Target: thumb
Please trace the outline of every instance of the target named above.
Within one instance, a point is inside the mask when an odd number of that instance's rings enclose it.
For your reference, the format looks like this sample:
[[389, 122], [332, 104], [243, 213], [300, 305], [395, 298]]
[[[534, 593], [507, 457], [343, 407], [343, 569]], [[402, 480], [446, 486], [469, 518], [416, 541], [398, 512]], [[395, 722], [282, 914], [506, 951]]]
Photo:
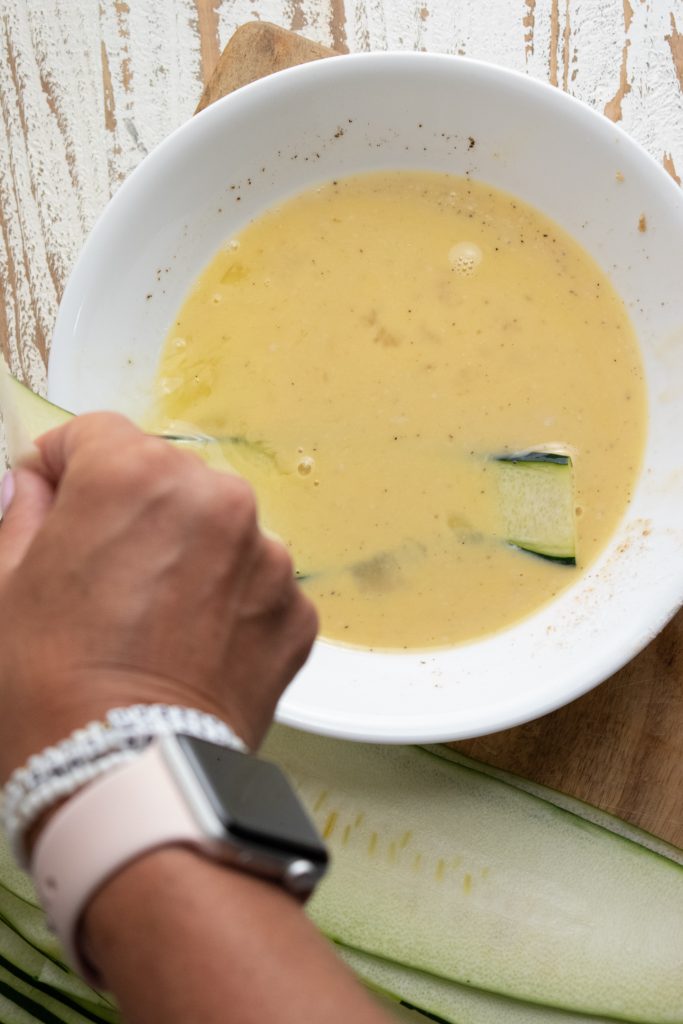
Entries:
[[23, 559], [33, 539], [45, 520], [54, 500], [54, 490], [47, 480], [40, 474], [23, 466], [5, 474], [0, 489], [0, 499], [3, 514], [0, 532], [0, 579], [16, 568]]

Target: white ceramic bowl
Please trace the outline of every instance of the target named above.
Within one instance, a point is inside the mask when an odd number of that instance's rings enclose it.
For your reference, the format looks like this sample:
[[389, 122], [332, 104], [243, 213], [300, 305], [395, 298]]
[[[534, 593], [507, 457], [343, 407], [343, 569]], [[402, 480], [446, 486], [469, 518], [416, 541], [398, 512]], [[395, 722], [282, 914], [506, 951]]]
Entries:
[[[322, 641], [279, 705], [279, 720], [314, 732], [373, 741], [425, 741], [481, 735], [534, 718], [579, 696], [618, 669], [658, 632], [683, 599], [683, 195], [666, 173], [615, 125], [555, 89], [493, 66], [448, 56], [403, 53], [358, 55], [313, 63], [261, 80], [220, 101], [179, 129], [150, 155], [120, 188], [89, 238], [69, 282], [58, 317], [49, 372], [49, 397], [76, 412], [111, 407], [136, 415], [145, 406], [164, 336], [193, 279], [220, 245], [257, 214], [294, 193], [334, 177], [373, 169], [408, 168], [467, 174], [512, 192], [541, 209], [574, 235], [608, 273], [627, 304], [642, 348], [651, 409], [644, 467], [631, 506], [598, 564], [549, 606], [500, 634], [447, 650], [390, 654], [353, 650]], [[648, 230], [637, 230], [644, 213]]]

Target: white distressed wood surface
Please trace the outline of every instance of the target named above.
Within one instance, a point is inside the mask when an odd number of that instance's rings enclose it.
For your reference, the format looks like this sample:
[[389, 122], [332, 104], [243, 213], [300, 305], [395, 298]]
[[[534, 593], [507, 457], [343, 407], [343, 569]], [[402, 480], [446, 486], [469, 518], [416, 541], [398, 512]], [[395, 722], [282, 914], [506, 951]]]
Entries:
[[239, 24], [257, 18], [273, 21], [340, 50], [417, 49], [463, 54], [518, 69], [553, 83], [617, 120], [678, 180], [683, 173], [683, 0], [144, 0], [0, 0], [0, 340], [13, 368], [38, 390], [43, 389], [49, 341], [63, 285], [85, 238], [108, 198], [147, 151], [190, 115], [221, 49]]

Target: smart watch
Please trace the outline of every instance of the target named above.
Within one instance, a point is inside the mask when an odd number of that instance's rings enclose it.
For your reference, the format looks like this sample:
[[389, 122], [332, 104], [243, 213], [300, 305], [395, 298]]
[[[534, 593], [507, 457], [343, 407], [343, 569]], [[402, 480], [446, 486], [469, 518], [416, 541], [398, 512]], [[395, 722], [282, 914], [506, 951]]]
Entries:
[[88, 980], [98, 984], [97, 974], [79, 949], [79, 926], [84, 909], [97, 890], [127, 864], [156, 848], [184, 844], [212, 858], [278, 883], [303, 902], [326, 871], [328, 852], [288, 780], [276, 765], [225, 746], [181, 734], [158, 737], [137, 757], [86, 785], [49, 819], [35, 846], [30, 869], [49, 921], [73, 962]]

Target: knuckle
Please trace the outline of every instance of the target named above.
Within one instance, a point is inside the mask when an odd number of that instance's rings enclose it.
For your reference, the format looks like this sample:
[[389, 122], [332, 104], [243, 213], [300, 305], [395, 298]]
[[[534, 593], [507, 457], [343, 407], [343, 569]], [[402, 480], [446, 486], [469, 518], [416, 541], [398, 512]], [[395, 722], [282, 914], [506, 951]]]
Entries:
[[158, 483], [159, 471], [156, 455], [150, 455], [141, 444], [127, 446], [118, 452], [114, 453], [103, 468], [105, 472], [109, 487], [112, 491], [139, 494], [144, 493], [152, 483]]
[[220, 476], [203, 467], [202, 478], [196, 477], [193, 498], [204, 528], [211, 532], [237, 539], [244, 543], [257, 536], [257, 511], [256, 500], [250, 486], [240, 478], [231, 478]]
[[108, 437], [121, 429], [137, 431], [131, 421], [121, 414], [114, 412], [90, 412], [78, 416], [72, 421], [74, 430], [81, 431], [85, 434], [92, 435], [96, 434]]
[[131, 462], [134, 469], [154, 477], [177, 472], [184, 462], [187, 454], [176, 449], [168, 442], [158, 438], [143, 435], [131, 448]]
[[117, 413], [96, 412], [79, 415], [69, 422], [65, 428], [69, 433], [69, 442], [75, 457], [82, 454], [94, 459], [107, 459], [120, 449], [123, 443], [129, 442], [131, 437], [143, 436], [139, 430], [123, 416]]
[[42, 434], [37, 440], [45, 472], [56, 481], [69, 475], [75, 463], [96, 465], [109, 459], [114, 452], [133, 437], [140, 436], [140, 432], [127, 418], [115, 413], [88, 413], [73, 418], [62, 425]]
[[80, 496], [87, 495], [93, 498], [98, 496], [105, 498], [110, 489], [111, 478], [110, 471], [111, 460], [109, 457], [103, 458], [101, 449], [90, 447], [82, 447], [74, 457], [68, 471], [67, 480], [68, 490]]
[[74, 462], [74, 470], [80, 484], [92, 492], [100, 492], [103, 497], [142, 497], [158, 491], [164, 482], [178, 476], [179, 466], [178, 456], [166, 442], [141, 434], [130, 437], [128, 443], [105, 449], [98, 443], [85, 445]]

